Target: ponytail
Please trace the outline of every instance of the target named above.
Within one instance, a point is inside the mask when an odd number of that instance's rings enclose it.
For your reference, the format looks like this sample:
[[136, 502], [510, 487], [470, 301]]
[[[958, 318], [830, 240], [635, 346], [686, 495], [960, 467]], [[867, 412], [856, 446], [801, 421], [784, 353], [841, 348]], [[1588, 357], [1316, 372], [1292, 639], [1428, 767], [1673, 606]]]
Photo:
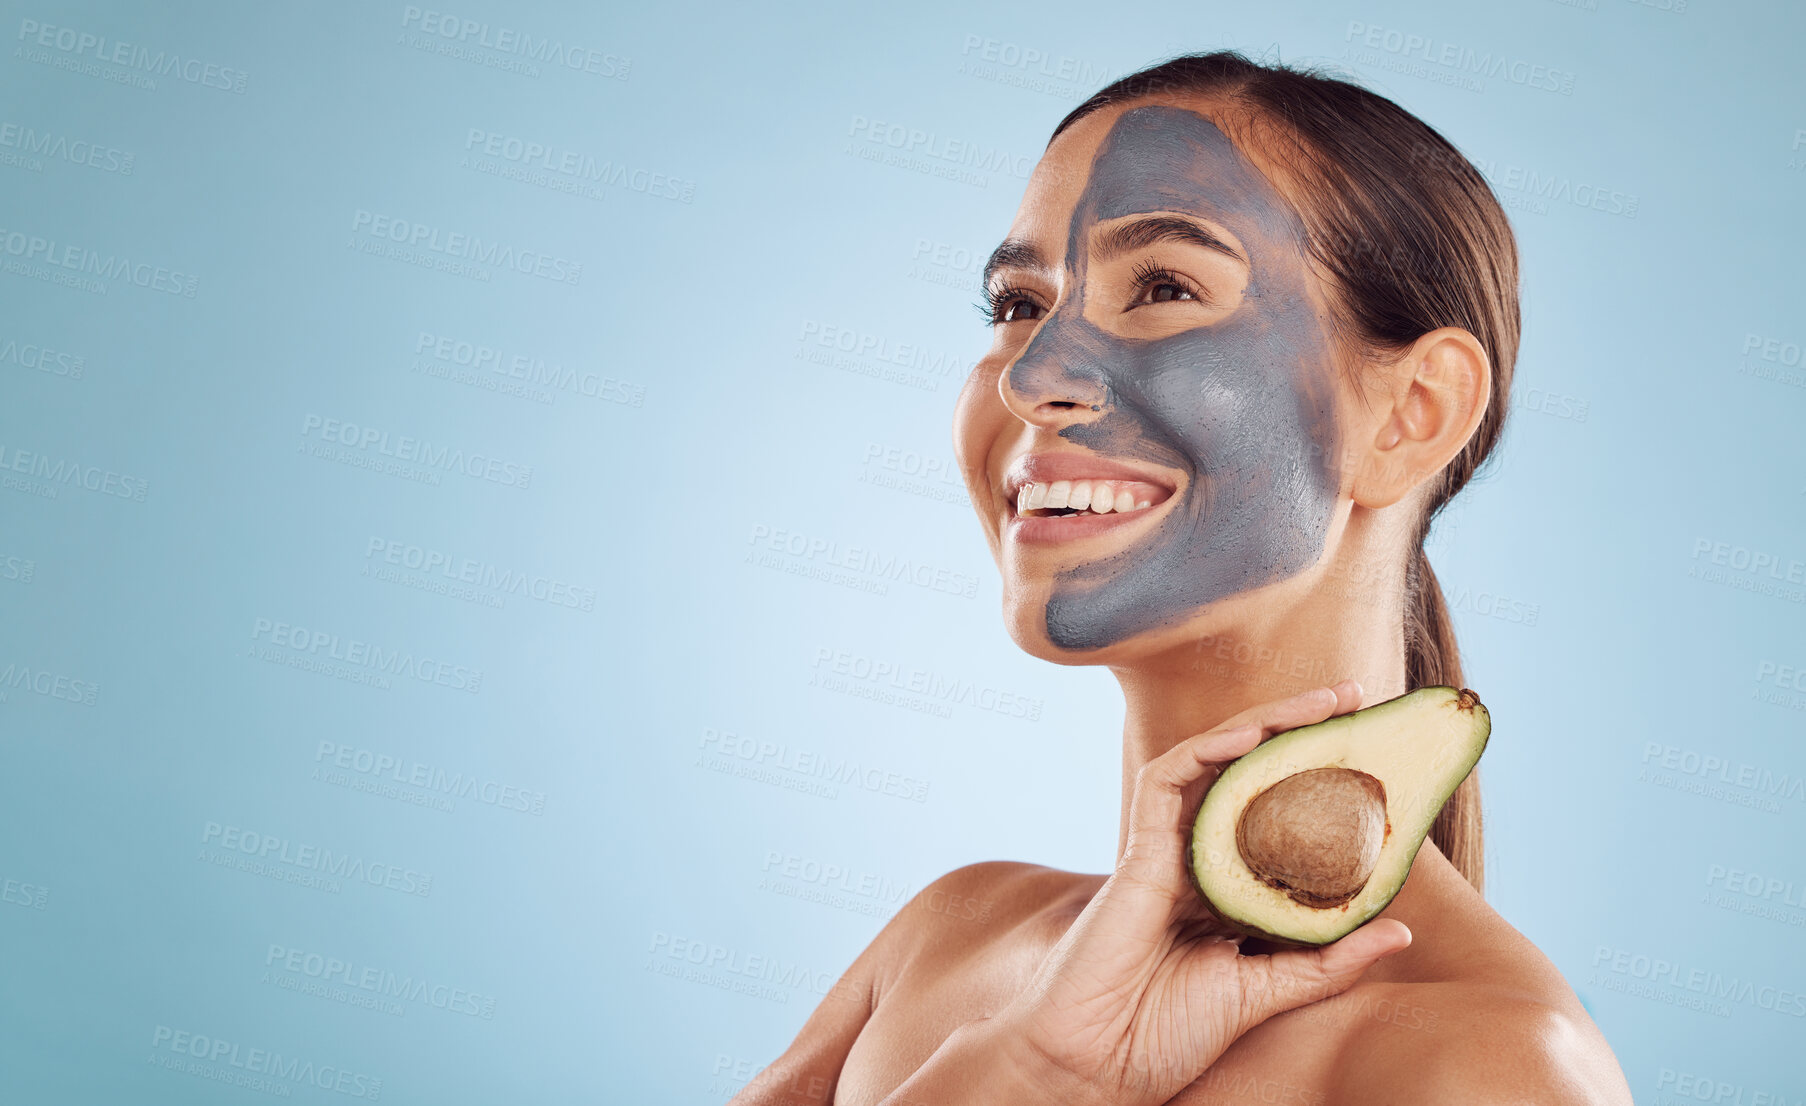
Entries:
[[[1405, 575], [1404, 629], [1407, 690], [1440, 685], [1463, 688], [1464, 682], [1454, 630], [1444, 594], [1419, 540]], [[1431, 828], [1430, 837], [1454, 866], [1478, 891], [1485, 891], [1480, 787], [1477, 766], [1447, 799]]]

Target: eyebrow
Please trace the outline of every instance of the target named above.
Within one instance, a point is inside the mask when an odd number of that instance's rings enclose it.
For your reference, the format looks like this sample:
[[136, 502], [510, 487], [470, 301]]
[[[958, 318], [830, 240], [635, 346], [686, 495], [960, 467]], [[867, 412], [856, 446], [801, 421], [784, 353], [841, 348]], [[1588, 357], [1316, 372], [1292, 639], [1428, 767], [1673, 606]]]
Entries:
[[1051, 268], [1044, 254], [1033, 244], [1023, 239], [1010, 238], [1004, 240], [991, 254], [982, 271], [982, 287], [990, 288], [993, 276], [999, 269], [1007, 267], [1034, 270], [1043, 270]]
[[1174, 216], [1154, 216], [1119, 224], [1101, 233], [1094, 246], [1097, 260], [1109, 260], [1123, 253], [1150, 246], [1160, 241], [1177, 241], [1197, 244], [1224, 254], [1246, 266], [1249, 262], [1241, 253], [1205, 228], [1189, 220]]
[[[1147, 247], [1163, 241], [1187, 242], [1214, 250], [1248, 267], [1249, 263], [1240, 252], [1204, 227], [1187, 219], [1175, 216], [1159, 215], [1118, 224], [1101, 233], [1094, 245], [1097, 260], [1106, 261], [1133, 250]], [[1022, 239], [1011, 238], [1004, 241], [994, 250], [983, 269], [982, 282], [988, 288], [996, 271], [1006, 267], [1043, 270], [1051, 268], [1045, 255], [1034, 244]]]

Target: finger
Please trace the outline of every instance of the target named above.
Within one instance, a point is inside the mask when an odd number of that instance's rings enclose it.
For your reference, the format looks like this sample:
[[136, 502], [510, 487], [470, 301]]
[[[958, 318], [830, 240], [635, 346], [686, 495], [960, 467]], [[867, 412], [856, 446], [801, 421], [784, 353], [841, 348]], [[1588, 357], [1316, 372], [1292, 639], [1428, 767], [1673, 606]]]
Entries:
[[1245, 725], [1233, 729], [1216, 730], [1186, 740], [1142, 767], [1131, 795], [1130, 841], [1173, 838], [1176, 831], [1182, 830], [1187, 787], [1208, 776], [1213, 778], [1220, 765], [1246, 753], [1258, 744], [1261, 732], [1257, 726]]
[[1349, 678], [1332, 685], [1311, 689], [1298, 695], [1255, 709], [1266, 738], [1283, 732], [1321, 721], [1357, 708], [1364, 692], [1358, 681]]
[[1196, 802], [1197, 785], [1212, 783], [1225, 764], [1243, 755], [1272, 735], [1358, 708], [1363, 691], [1357, 680], [1348, 679], [1258, 707], [1205, 733], [1188, 738], [1142, 767], [1132, 792], [1127, 847], [1119, 866], [1131, 877], [1179, 896], [1185, 884], [1184, 861], [1188, 804]]
[[1275, 1015], [1337, 994], [1352, 986], [1372, 964], [1409, 946], [1413, 938], [1410, 929], [1396, 919], [1378, 919], [1323, 948], [1281, 952], [1263, 956], [1242, 957], [1238, 964], [1243, 976], [1241, 1011], [1244, 1027], [1251, 1027]]
[[1280, 733], [1358, 709], [1364, 694], [1359, 681], [1349, 678], [1332, 685], [1310, 689], [1288, 698], [1256, 706], [1231, 718], [1224, 726], [1253, 724], [1261, 728], [1264, 740]]
[[1363, 693], [1360, 683], [1352, 678], [1328, 687], [1316, 688], [1293, 697], [1253, 708], [1206, 732], [1186, 739], [1144, 767], [1150, 783], [1180, 789], [1215, 774], [1209, 770], [1242, 756], [1262, 740], [1289, 729], [1358, 709]]

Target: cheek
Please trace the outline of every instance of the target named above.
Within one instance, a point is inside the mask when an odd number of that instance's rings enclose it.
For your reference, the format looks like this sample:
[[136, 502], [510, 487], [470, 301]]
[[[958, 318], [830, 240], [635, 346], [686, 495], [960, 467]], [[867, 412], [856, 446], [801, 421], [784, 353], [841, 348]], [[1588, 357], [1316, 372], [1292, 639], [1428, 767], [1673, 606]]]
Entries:
[[953, 442], [956, 462], [969, 487], [976, 491], [987, 483], [986, 464], [990, 448], [997, 438], [1006, 410], [998, 393], [997, 370], [981, 364], [969, 374], [957, 400], [953, 420]]
[[1297, 366], [1270, 349], [1223, 341], [1218, 335], [1206, 332], [1172, 338], [1143, 349], [1136, 361], [1144, 391], [1146, 413], [1197, 467], [1204, 478], [1227, 470], [1257, 468], [1266, 459], [1294, 451], [1298, 442], [1308, 435]]

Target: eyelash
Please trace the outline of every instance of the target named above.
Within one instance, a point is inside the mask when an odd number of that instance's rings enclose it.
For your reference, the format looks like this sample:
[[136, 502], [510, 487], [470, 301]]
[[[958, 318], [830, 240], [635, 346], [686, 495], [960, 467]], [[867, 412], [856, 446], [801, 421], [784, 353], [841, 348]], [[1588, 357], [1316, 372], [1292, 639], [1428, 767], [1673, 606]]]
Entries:
[[1134, 271], [1134, 277], [1138, 294], [1146, 291], [1151, 284], [1172, 284], [1192, 297], [1195, 301], [1207, 304], [1211, 302], [1208, 295], [1190, 281], [1171, 270], [1158, 266], [1150, 260], [1144, 260], [1137, 265]]
[[[1169, 269], [1159, 266], [1150, 260], [1143, 260], [1134, 268], [1133, 277], [1138, 295], [1145, 292], [1150, 285], [1171, 284], [1191, 296], [1195, 302], [1207, 304], [1212, 302], [1207, 294], [1190, 281]], [[982, 299], [974, 305], [989, 326], [1003, 325], [1005, 321], [1001, 317], [1005, 308], [1018, 299], [1034, 300], [1027, 290], [1015, 285], [994, 291], [987, 287], [981, 291]]]
[[994, 291], [988, 287], [981, 289], [982, 299], [974, 305], [984, 319], [986, 325], [994, 327], [1005, 323], [1001, 316], [1005, 308], [1016, 299], [1029, 298], [1026, 290], [1015, 286], [1011, 286]]

